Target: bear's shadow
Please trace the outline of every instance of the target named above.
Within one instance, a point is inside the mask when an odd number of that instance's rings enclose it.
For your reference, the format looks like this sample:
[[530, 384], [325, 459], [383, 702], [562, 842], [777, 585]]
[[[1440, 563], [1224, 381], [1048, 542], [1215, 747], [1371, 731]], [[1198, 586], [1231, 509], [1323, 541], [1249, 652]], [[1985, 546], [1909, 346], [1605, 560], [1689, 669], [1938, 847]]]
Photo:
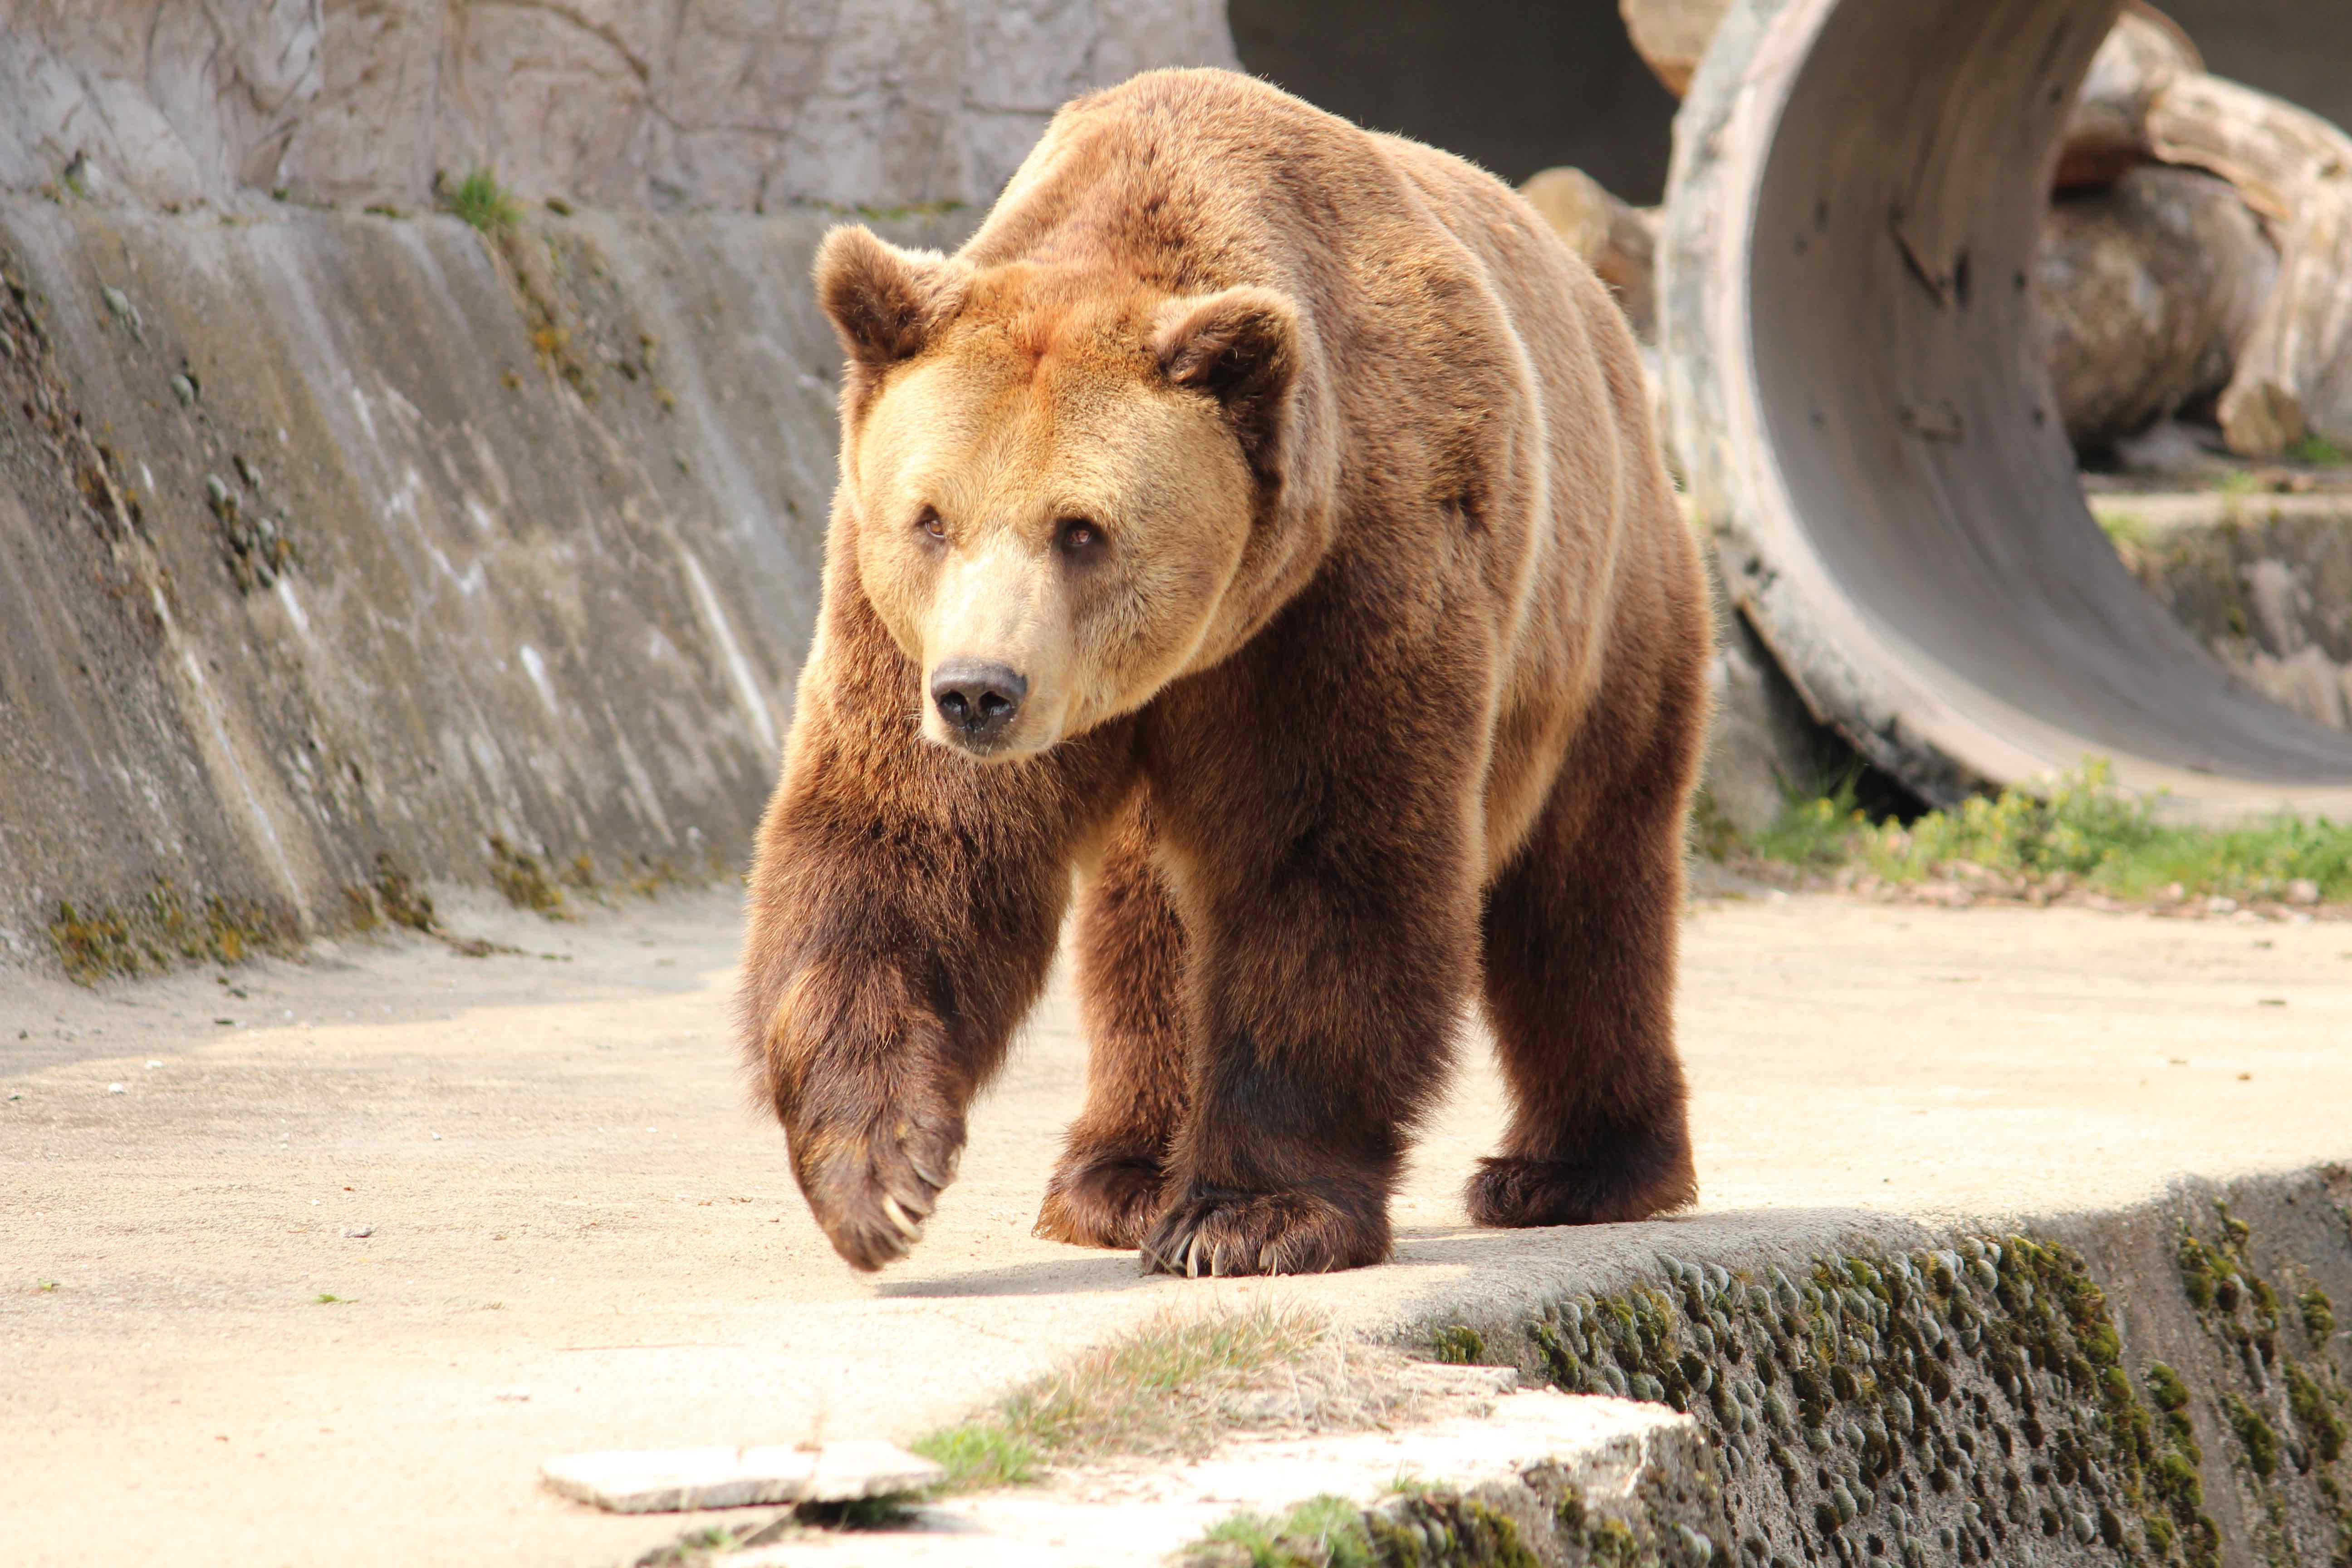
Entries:
[[[924, 1279], [885, 1279], [875, 1287], [878, 1298], [911, 1300], [1111, 1293], [1181, 1282], [1167, 1275], [1142, 1273], [1137, 1253], [1103, 1251]], [[1663, 1230], [1670, 1222], [1647, 1222], [1639, 1226], [1580, 1226], [1501, 1231], [1464, 1225], [1399, 1227], [1395, 1257], [1367, 1273], [1395, 1268], [1491, 1264], [1519, 1260], [1531, 1249], [1572, 1254], [1579, 1237], [1621, 1245], [1643, 1230]]]

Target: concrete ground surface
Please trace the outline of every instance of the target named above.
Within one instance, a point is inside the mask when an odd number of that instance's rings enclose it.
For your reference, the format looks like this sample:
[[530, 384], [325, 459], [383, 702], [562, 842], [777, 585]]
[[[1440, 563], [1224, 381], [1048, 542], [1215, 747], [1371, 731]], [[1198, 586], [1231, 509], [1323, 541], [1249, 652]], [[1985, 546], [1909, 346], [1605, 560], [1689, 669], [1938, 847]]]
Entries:
[[1310, 1302], [1371, 1331], [1656, 1255], [2126, 1205], [2182, 1173], [2228, 1176], [2352, 1157], [2352, 927], [1983, 908], [1955, 910], [1776, 894], [1701, 903], [1687, 921], [1681, 1016], [1705, 1204], [1698, 1215], [1647, 1226], [1502, 1234], [1465, 1226], [1456, 1189], [1502, 1123], [1497, 1083], [1475, 1037], [1397, 1200], [1398, 1259], [1381, 1269], [1306, 1280], [1195, 1282], [1139, 1277], [1132, 1257], [1066, 1248], [1028, 1236], [1062, 1126], [1078, 1104], [1082, 1049], [1059, 984], [974, 1121], [961, 1173], [912, 1259], [875, 1279], [838, 1263], [793, 1189], [778, 1132], [747, 1100], [729, 1024], [737, 905], [708, 892], [560, 923], [471, 904], [449, 922], [526, 951], [473, 959], [423, 938], [321, 943], [304, 958], [88, 990], [0, 974], [0, 1536], [17, 1563], [611, 1563], [673, 1537], [689, 1520], [604, 1517], [539, 1489], [540, 1461], [567, 1450], [911, 1436], [1160, 1308], [1273, 1298]]

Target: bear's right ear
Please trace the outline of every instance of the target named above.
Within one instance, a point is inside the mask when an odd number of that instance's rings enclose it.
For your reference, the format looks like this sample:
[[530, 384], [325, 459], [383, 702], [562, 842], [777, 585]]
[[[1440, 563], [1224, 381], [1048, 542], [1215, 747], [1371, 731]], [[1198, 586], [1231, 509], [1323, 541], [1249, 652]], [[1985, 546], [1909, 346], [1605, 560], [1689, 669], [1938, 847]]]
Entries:
[[1157, 316], [1151, 347], [1162, 372], [1173, 384], [1208, 392], [1225, 406], [1253, 465], [1264, 477], [1273, 475], [1289, 395], [1297, 373], [1299, 327], [1297, 308], [1280, 293], [1255, 286], [1238, 286], [1203, 296], [1181, 296], [1167, 300]]
[[962, 303], [969, 268], [935, 251], [908, 250], [885, 242], [862, 226], [843, 226], [830, 231], [818, 249], [814, 271], [817, 298], [840, 338], [852, 372], [854, 395], [891, 365], [917, 354]]

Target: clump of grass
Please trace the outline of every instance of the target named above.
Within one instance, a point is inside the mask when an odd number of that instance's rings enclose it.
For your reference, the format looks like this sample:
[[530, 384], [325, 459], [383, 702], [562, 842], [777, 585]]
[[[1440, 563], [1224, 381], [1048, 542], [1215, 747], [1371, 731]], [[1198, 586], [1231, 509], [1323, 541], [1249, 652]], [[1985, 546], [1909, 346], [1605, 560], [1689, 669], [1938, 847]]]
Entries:
[[321, 1292], [314, 1298], [311, 1304], [320, 1305], [345, 1304], [348, 1300], [331, 1293]]
[[562, 889], [536, 857], [518, 848], [501, 836], [492, 835], [487, 842], [493, 857], [488, 867], [493, 882], [513, 905], [557, 920], [568, 918], [566, 900]]
[[1952, 877], [2000, 881], [2015, 891], [2085, 889], [2137, 901], [2179, 889], [2179, 897], [2228, 896], [2242, 900], [2284, 900], [2303, 883], [2302, 900], [2352, 900], [2352, 826], [2282, 815], [2221, 827], [2168, 824], [2159, 819], [2155, 803], [2116, 790], [2107, 763], [2091, 758], [2082, 767], [2038, 788], [2012, 787], [1993, 797], [1972, 797], [1956, 810], [1927, 813], [1909, 824], [1871, 821], [1854, 804], [1851, 780], [1826, 797], [1793, 802], [1777, 823], [1742, 846], [1746, 859], [1802, 874], [1865, 873], [1899, 887]]
[[1345, 1499], [1325, 1494], [1298, 1504], [1279, 1519], [1243, 1510], [1210, 1529], [1177, 1559], [1188, 1568], [1372, 1568], [1377, 1560], [1360, 1507]]
[[2306, 436], [2289, 449], [2289, 455], [2298, 461], [2315, 466], [2342, 465], [2348, 460], [2343, 449], [2324, 437], [2313, 434]]
[[2298, 1298], [2300, 1314], [2307, 1333], [2315, 1342], [2324, 1345], [2334, 1332], [2336, 1321], [2331, 1301], [2323, 1289], [2314, 1284]]
[[521, 217], [521, 207], [499, 184], [489, 168], [478, 168], [446, 191], [450, 211], [479, 231], [494, 237], [516, 225]]
[[918, 1439], [911, 1448], [948, 1470], [942, 1490], [962, 1491], [1033, 1482], [1047, 1466], [1112, 1454], [1200, 1454], [1239, 1422], [1236, 1399], [1275, 1367], [1295, 1364], [1327, 1340], [1328, 1327], [1319, 1316], [1260, 1305], [1248, 1310], [1211, 1316], [1170, 1311], [1013, 1391], [989, 1411]]
[[2114, 545], [2143, 548], [2152, 542], [2156, 531], [2144, 516], [2135, 510], [2099, 509], [2094, 512], [2098, 524]]

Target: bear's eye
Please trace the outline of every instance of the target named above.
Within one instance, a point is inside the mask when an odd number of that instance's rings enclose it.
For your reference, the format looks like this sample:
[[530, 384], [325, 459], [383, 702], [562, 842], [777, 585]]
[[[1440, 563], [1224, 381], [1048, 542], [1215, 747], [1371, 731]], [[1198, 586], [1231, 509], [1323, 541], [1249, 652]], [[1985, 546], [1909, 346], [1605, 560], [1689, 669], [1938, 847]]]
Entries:
[[1063, 551], [1075, 554], [1089, 553], [1100, 546], [1104, 537], [1100, 526], [1091, 520], [1080, 516], [1062, 519], [1056, 525], [1057, 543]]
[[920, 531], [934, 541], [944, 541], [948, 535], [944, 521], [934, 508], [926, 505], [918, 516], [917, 526]]

